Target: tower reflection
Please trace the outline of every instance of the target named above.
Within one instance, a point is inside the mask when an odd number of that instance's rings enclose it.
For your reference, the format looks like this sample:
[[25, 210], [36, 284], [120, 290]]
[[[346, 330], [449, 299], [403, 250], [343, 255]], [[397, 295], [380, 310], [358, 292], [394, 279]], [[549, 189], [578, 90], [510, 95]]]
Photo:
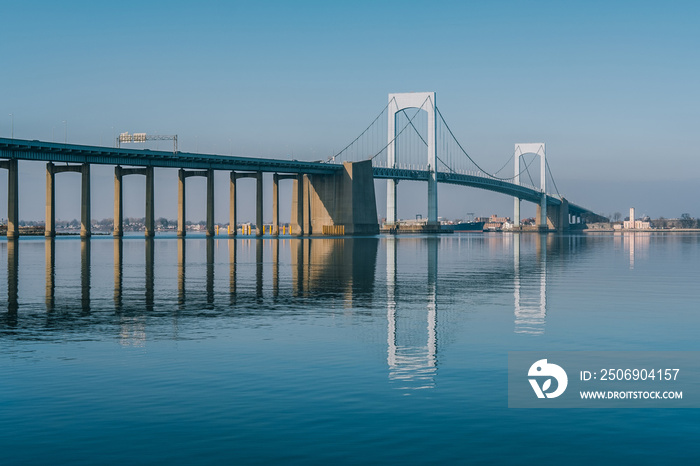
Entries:
[[390, 236], [387, 240], [387, 290], [388, 352], [387, 361], [389, 368], [389, 379], [400, 384], [397, 388], [410, 390], [431, 388], [435, 386], [435, 377], [437, 369], [437, 310], [438, 254], [439, 238], [427, 238], [427, 297], [425, 326], [415, 326], [413, 320], [409, 318], [400, 319], [397, 310], [397, 239]]
[[523, 264], [521, 260], [521, 241], [523, 241], [523, 233], [513, 233], [514, 269], [515, 333], [520, 333], [536, 335], [544, 334], [546, 315], [546, 286], [547, 240], [553, 235], [537, 234], [535, 238], [536, 251], [534, 261]]

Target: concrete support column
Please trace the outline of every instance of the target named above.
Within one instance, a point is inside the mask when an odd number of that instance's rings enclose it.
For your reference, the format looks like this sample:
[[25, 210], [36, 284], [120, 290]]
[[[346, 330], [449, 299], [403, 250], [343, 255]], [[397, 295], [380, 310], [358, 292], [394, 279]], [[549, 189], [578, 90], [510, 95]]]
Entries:
[[154, 204], [154, 168], [151, 166], [145, 168], [146, 182], [146, 190], [145, 194], [146, 198], [145, 203], [145, 237], [153, 237], [155, 233]]
[[514, 228], [520, 228], [520, 218], [521, 220], [520, 213], [521, 201], [518, 197], [514, 197]]
[[296, 197], [297, 199], [296, 212], [298, 227], [296, 232], [294, 233], [298, 236], [303, 236], [305, 232], [304, 225], [304, 174], [298, 174], [296, 182]]
[[237, 232], [237, 215], [236, 192], [236, 174], [233, 170], [230, 173], [230, 197], [229, 220], [229, 236], [232, 237], [236, 236]]
[[90, 164], [84, 163], [81, 168], [82, 181], [81, 198], [81, 232], [80, 234], [81, 238], [87, 238], [91, 236], [91, 203], [90, 190], [91, 192], [90, 183]]
[[309, 235], [313, 234], [311, 223], [310, 193], [310, 175], [303, 175], [303, 190], [301, 200], [302, 200], [303, 218], [303, 228], [304, 234]]
[[206, 232], [206, 236], [211, 237], [215, 235], [214, 218], [214, 170], [209, 168], [206, 172], [207, 186], [207, 201]]
[[51, 238], [55, 236], [55, 177], [54, 165], [52, 162], [48, 162], [46, 166], [46, 199], [45, 222], [45, 237]]
[[539, 211], [539, 228], [546, 230], [548, 229], [547, 216], [547, 207], [546, 200], [547, 196], [544, 191], [541, 196], [541, 201]]
[[256, 236], [261, 237], [263, 234], [263, 172], [257, 172], [256, 175]]
[[396, 223], [397, 219], [396, 200], [398, 180], [389, 179], [387, 182], [387, 216], [386, 223], [392, 225]]
[[178, 174], [178, 218], [177, 237], [183, 237], [186, 235], [185, 214], [185, 186], [186, 178], [184, 169], [179, 169]]
[[273, 215], [272, 236], [279, 236], [279, 176], [276, 172], [273, 175]]
[[437, 175], [435, 167], [429, 167], [430, 171], [428, 181], [428, 225], [439, 225], [438, 218], [438, 190]]
[[122, 185], [123, 175], [121, 166], [115, 166], [114, 190], [114, 214], [113, 237], [119, 237], [123, 236], [123, 194]]
[[7, 161], [8, 177], [8, 213], [7, 236], [8, 239], [13, 239], [19, 237], [19, 207], [18, 176], [18, 162], [15, 158]]

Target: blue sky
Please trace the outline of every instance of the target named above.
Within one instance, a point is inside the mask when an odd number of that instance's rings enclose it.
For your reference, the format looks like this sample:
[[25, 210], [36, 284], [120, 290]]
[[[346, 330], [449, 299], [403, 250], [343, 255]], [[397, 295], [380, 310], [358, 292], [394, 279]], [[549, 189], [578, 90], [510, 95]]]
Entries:
[[[315, 160], [330, 155], [358, 135], [386, 104], [389, 92], [436, 91], [439, 108], [466, 149], [487, 168], [497, 169], [510, 157], [515, 142], [545, 141], [549, 161], [560, 191], [574, 202], [603, 213], [624, 212], [633, 204], [639, 213], [677, 218], [684, 211], [700, 217], [698, 205], [700, 164], [695, 137], [700, 119], [700, 34], [697, 24], [699, 2], [489, 2], [310, 2], [74, 2], [22, 1], [2, 4], [3, 27], [0, 53], [5, 62], [0, 80], [0, 135], [9, 137], [12, 113], [16, 138], [62, 141], [67, 128], [68, 142], [109, 145], [120, 131], [178, 134], [182, 150]], [[512, 200], [502, 195], [463, 188], [440, 187], [440, 215], [462, 217], [463, 209], [480, 214], [512, 215]], [[21, 218], [43, 219], [43, 165], [23, 163]], [[93, 217], [112, 217], [111, 167], [94, 168]], [[175, 173], [166, 170], [158, 174], [156, 215], [174, 218]], [[422, 185], [400, 185], [399, 216], [408, 217], [426, 211]], [[79, 217], [77, 176], [59, 182], [59, 218]], [[143, 215], [142, 180], [135, 180], [127, 198], [127, 215]], [[227, 221], [227, 186], [217, 178], [217, 221]], [[196, 221], [204, 190], [195, 187], [188, 194], [189, 218]], [[379, 214], [384, 213], [383, 185], [377, 187]], [[242, 219], [254, 212], [245, 202]], [[6, 216], [6, 206], [0, 206], [0, 216]]]

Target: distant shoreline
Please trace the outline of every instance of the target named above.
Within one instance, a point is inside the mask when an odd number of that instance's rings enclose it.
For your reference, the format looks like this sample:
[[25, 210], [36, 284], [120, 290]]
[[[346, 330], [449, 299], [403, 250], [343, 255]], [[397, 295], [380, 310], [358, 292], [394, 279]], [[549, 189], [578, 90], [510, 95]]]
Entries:
[[596, 228], [592, 229], [584, 229], [580, 231], [587, 233], [601, 233], [618, 232], [623, 233], [627, 232], [642, 233], [672, 233], [695, 232], [700, 232], [700, 228], [685, 228], [663, 229], [659, 228], [649, 229], [623, 229]]

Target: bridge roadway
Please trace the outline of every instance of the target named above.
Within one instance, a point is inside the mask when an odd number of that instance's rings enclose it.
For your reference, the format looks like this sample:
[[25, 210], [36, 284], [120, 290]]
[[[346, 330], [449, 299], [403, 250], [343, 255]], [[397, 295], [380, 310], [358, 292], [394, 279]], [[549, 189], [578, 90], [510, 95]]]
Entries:
[[55, 143], [14, 139], [0, 138], [0, 158], [37, 161], [118, 165], [145, 167], [182, 168], [203, 170], [210, 169], [220, 170], [316, 174], [332, 174], [342, 169], [342, 165], [302, 161], [219, 155], [166, 151], [157, 151]]
[[[537, 204], [541, 201], [542, 193], [536, 189], [488, 177], [446, 172], [437, 172], [437, 183], [445, 183], [478, 188], [497, 192], [532, 202]], [[423, 170], [378, 167], [374, 167], [374, 177], [380, 179], [410, 180], [417, 181], [427, 181], [429, 177], [429, 171]], [[579, 216], [584, 215], [597, 215], [584, 207], [569, 203], [569, 211], [571, 215]], [[562, 200], [558, 197], [547, 194], [547, 205], [558, 206], [562, 204]]]
[[[67, 144], [4, 138], [0, 138], [0, 159], [8, 159], [0, 164], [0, 168], [8, 168], [12, 173], [12, 164], [14, 160], [14, 175], [9, 177], [8, 221], [8, 237], [16, 233], [16, 225], [9, 225], [18, 219], [18, 211], [16, 161], [21, 160], [50, 162], [47, 166], [47, 236], [55, 236], [54, 217], [54, 174], [67, 171], [81, 172], [83, 176], [82, 236], [90, 236], [89, 168], [91, 164], [115, 165], [115, 223], [115, 235], [122, 235], [121, 176], [131, 174], [147, 175], [146, 226], [147, 236], [153, 236], [153, 167], [180, 169], [178, 234], [185, 236], [184, 194], [185, 178], [191, 176], [207, 176], [207, 234], [213, 234], [213, 170], [231, 171], [231, 221], [235, 226], [235, 184], [237, 178], [254, 177], [258, 179], [256, 225], [258, 234], [262, 234], [262, 172], [275, 173], [273, 192], [273, 225], [278, 226], [278, 193], [277, 184], [280, 179], [291, 178], [297, 179], [301, 187], [301, 175], [330, 175], [343, 170], [343, 165], [330, 163], [179, 152], [146, 150]], [[437, 182], [473, 187], [494, 191], [538, 204], [542, 198], [542, 192], [533, 188], [486, 177], [445, 172], [437, 172]], [[373, 167], [373, 178], [403, 180], [428, 181], [429, 171], [397, 168]], [[589, 210], [573, 204], [568, 205], [569, 212], [573, 217], [594, 213]], [[548, 205], [559, 206], [563, 200], [547, 194], [546, 201]], [[298, 218], [302, 218], [302, 207], [297, 202]], [[67, 166], [51, 165], [55, 162], [80, 165]], [[122, 168], [121, 165], [142, 168]], [[277, 226], [272, 234], [279, 232]]]

